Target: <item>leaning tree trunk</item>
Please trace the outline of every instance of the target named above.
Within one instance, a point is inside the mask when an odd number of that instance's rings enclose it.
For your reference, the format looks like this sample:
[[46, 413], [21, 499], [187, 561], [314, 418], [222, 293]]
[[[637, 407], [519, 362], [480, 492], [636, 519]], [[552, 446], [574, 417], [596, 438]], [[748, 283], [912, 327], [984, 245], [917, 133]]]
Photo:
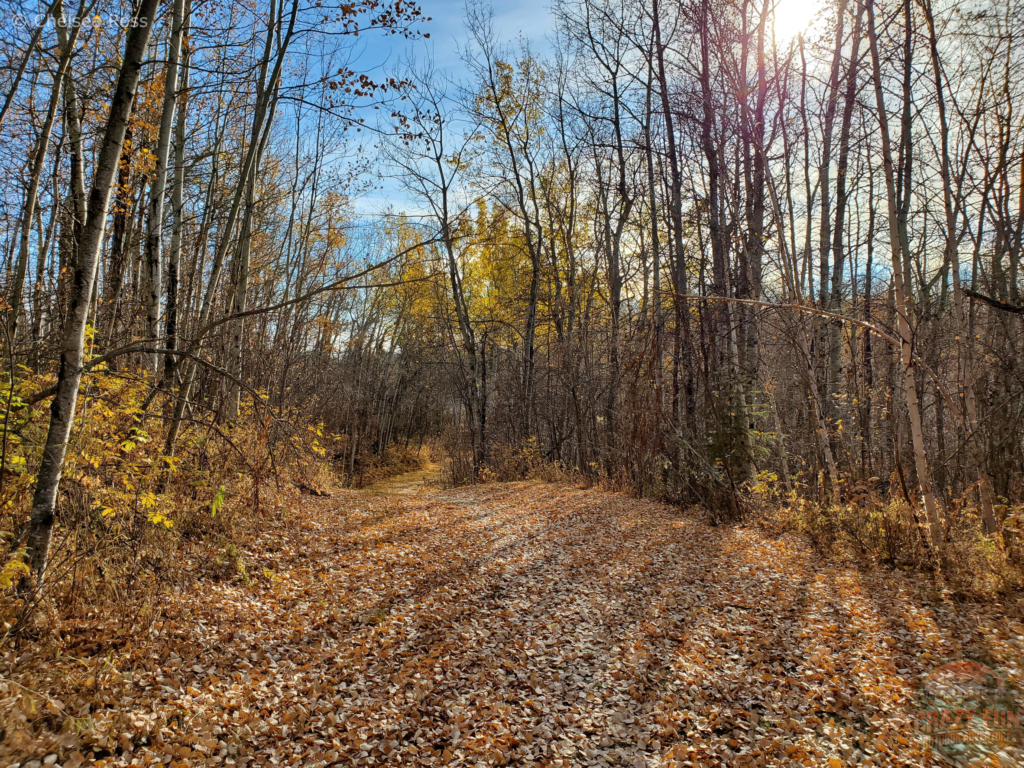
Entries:
[[46, 18], [59, 6], [60, 0], [55, 0], [43, 15], [44, 21], [37, 26], [33, 32], [30, 42], [21, 58], [20, 63], [15, 73], [13, 80], [8, 87], [3, 105], [0, 109], [0, 124], [1, 126], [17, 96], [20, 83], [29, 62], [37, 50], [37, 46], [46, 26]]
[[[253, 229], [253, 221], [255, 214], [255, 190], [256, 182], [255, 173], [249, 179], [246, 195], [245, 209], [237, 246], [231, 265], [231, 285], [229, 295], [228, 315], [244, 315], [247, 307], [247, 297], [249, 280]], [[245, 325], [245, 316], [240, 316], [229, 324], [228, 370], [241, 382], [242, 375], [243, 341]], [[225, 405], [225, 416], [231, 420], [237, 419], [240, 412], [241, 398], [241, 389], [238, 382], [231, 382]], [[269, 130], [263, 133], [254, 168], [260, 168], [270, 134]], [[277, 91], [275, 87], [267, 124], [272, 125], [276, 113]]]
[[36, 579], [36, 587], [41, 587], [48, 560], [58, 488], [64, 466], [67, 445], [74, 419], [83, 365], [85, 334], [111, 192], [145, 52], [147, 47], [158, 0], [142, 0], [128, 33], [123, 59], [101, 145], [97, 155], [93, 182], [89, 197], [88, 214], [81, 231], [72, 281], [69, 311], [66, 320], [58, 373], [57, 390], [52, 403], [50, 422], [33, 499], [27, 545], [31, 570]]
[[[247, 195], [246, 206], [241, 227], [238, 246], [233, 261], [231, 273], [232, 281], [228, 311], [228, 315], [243, 315], [246, 310], [250, 268], [254, 210], [254, 180], [250, 179]], [[229, 324], [228, 370], [240, 380], [242, 375], [243, 341], [245, 325], [245, 317], [238, 317]], [[236, 420], [240, 413], [241, 399], [241, 390], [237, 382], [231, 382], [224, 406], [224, 416], [231, 421]]]
[[[61, 267], [73, 270], [76, 259], [76, 250], [81, 239], [81, 233], [87, 217], [87, 205], [84, 176], [84, 161], [82, 123], [74, 80], [68, 72], [63, 79], [64, 116], [67, 134], [66, 141], [69, 147], [69, 168], [72, 180], [71, 189], [74, 216], [73, 223], [73, 238], [67, 265], [62, 260]], [[55, 29], [62, 54], [70, 59], [81, 25], [77, 16], [72, 24], [72, 36], [68, 36], [68, 24], [63, 11], [62, 1], [58, 1], [53, 7], [52, 14]]]
[[886, 185], [893, 287], [905, 391], [918, 479], [928, 521], [931, 543], [937, 549], [942, 547], [942, 527], [938, 501], [933, 491], [930, 466], [924, 442], [923, 427], [917, 392], [912, 336], [909, 319], [910, 305], [906, 292], [904, 277], [904, 252], [899, 230], [895, 174], [882, 81], [878, 41], [876, 32], [873, 0], [866, 1], [869, 42], [873, 72], [877, 114], [879, 124], [884, 178]]
[[923, 6], [928, 27], [931, 56], [935, 81], [936, 97], [940, 126], [941, 175], [943, 190], [943, 201], [946, 223], [945, 262], [949, 264], [952, 278], [954, 306], [957, 326], [957, 359], [967, 433], [965, 437], [977, 472], [982, 518], [985, 534], [998, 533], [999, 526], [994, 509], [993, 479], [988, 469], [988, 462], [978, 432], [979, 425], [973, 376], [970, 363], [973, 340], [965, 312], [960, 272], [958, 227], [963, 205], [962, 190], [963, 176], [957, 180], [955, 200], [951, 166], [948, 125], [941, 63], [931, 2], [925, 2]]

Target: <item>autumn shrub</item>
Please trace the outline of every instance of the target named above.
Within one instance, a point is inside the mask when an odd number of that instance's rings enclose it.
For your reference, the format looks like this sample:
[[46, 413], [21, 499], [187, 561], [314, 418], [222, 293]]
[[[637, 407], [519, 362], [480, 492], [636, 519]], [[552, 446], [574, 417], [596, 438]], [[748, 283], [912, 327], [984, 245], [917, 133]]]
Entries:
[[513, 482], [532, 479], [544, 482], [577, 482], [599, 479], [568, 468], [561, 461], [544, 459], [537, 438], [532, 437], [518, 443], [497, 443], [489, 446], [481, 466], [474, 471], [472, 444], [465, 429], [453, 424], [443, 432], [440, 439], [432, 442], [433, 460], [443, 467], [440, 479], [442, 485], [448, 489], [476, 483], [495, 482]]
[[284, 487], [322, 494], [334, 483], [327, 447], [334, 438], [317, 425], [296, 426], [294, 415], [286, 418], [248, 401], [235, 421], [193, 420], [182, 427], [172, 452], [166, 452], [166, 434], [172, 404], [157, 397], [142, 411], [152, 385], [145, 379], [107, 371], [91, 377], [80, 401], [60, 491], [51, 561], [47, 573], [45, 602], [25, 600], [17, 585], [28, 575], [23, 544], [41, 448], [46, 436], [47, 405], [27, 406], [28, 393], [42, 389], [48, 382], [31, 375], [19, 381], [15, 392], [0, 393], [10, 405], [2, 442], [4, 468], [0, 485], [0, 534], [6, 543], [0, 579], [0, 644], [33, 627], [54, 624], [39, 620], [41, 611], [55, 612], [62, 619], [82, 618], [100, 611], [119, 618], [126, 633], [143, 626], [157, 615], [162, 593], [183, 588], [204, 569], [220, 570], [225, 551], [259, 530], [277, 511], [273, 499]]
[[521, 443], [515, 444], [506, 444], [495, 446], [489, 453], [487, 463], [488, 477], [501, 482], [522, 480], [536, 477], [545, 467], [545, 463], [541, 455], [536, 438], [532, 437]]
[[[441, 477], [442, 485], [449, 488], [471, 484], [481, 479], [474, 473], [473, 455], [471, 443], [464, 429], [456, 424], [449, 424], [442, 432], [437, 442], [437, 450], [440, 455], [443, 471]], [[484, 480], [496, 479], [485, 475]]]
[[849, 497], [837, 504], [809, 499], [783, 487], [774, 475], [765, 474], [746, 488], [750, 512], [758, 524], [776, 533], [798, 532], [805, 535], [828, 558], [874, 564], [886, 567], [929, 572], [952, 591], [966, 597], [985, 599], [1012, 594], [1024, 588], [1024, 571], [1018, 542], [1024, 526], [1024, 509], [1008, 508], [1004, 511], [1003, 536], [988, 536], [982, 533], [980, 514], [969, 495], [953, 500], [945, 510], [942, 551], [935, 551], [929, 544], [923, 510], [912, 507], [904, 496], [882, 492], [877, 483], [849, 483]]

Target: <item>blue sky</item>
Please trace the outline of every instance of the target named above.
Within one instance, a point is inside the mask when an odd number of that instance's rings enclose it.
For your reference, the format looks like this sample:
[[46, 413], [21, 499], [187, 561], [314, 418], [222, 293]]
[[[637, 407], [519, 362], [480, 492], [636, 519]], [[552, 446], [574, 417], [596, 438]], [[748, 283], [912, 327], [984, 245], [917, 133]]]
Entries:
[[[418, 55], [431, 54], [438, 68], [446, 69], [456, 76], [462, 68], [457, 48], [465, 42], [466, 34], [463, 20], [464, 14], [464, 0], [421, 0], [420, 4], [425, 16], [432, 19], [421, 26], [422, 31], [430, 34], [430, 40], [414, 43], [408, 42], [398, 36], [386, 38], [374, 35], [366, 48], [367, 64], [376, 65], [400, 56], [410, 47], [415, 47]], [[514, 2], [494, 2], [495, 26], [498, 33], [503, 39], [512, 40], [521, 34], [540, 43], [542, 38], [552, 29], [553, 23], [550, 11], [550, 0], [518, 0]]]
[[[408, 41], [399, 36], [385, 37], [378, 35], [367, 35], [364, 39], [365, 47], [359, 58], [360, 69], [387, 70], [412, 51], [419, 59], [432, 58], [438, 70], [444, 70], [455, 80], [462, 80], [467, 72], [458, 52], [466, 44], [467, 35], [464, 23], [465, 0], [420, 0], [423, 15], [432, 19], [421, 24], [421, 31], [431, 34], [428, 40]], [[493, 2], [496, 32], [503, 41], [514, 41], [521, 35], [534, 43], [534, 50], [543, 55], [551, 49], [546, 37], [553, 31], [554, 23], [550, 8], [552, 0], [517, 0], [503, 3]], [[396, 185], [385, 179], [379, 184], [380, 188], [364, 196], [356, 202], [356, 210], [360, 213], [370, 214], [383, 210], [389, 203], [399, 212], [409, 207]], [[368, 122], [374, 118], [367, 116]]]

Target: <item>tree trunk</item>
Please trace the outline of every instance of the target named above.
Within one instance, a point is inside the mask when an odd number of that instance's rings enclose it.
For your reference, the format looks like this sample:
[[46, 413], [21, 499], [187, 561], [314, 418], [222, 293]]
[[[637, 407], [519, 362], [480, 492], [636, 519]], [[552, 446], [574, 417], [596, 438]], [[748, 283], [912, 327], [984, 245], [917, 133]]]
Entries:
[[85, 334], [111, 192], [144, 55], [149, 39], [158, 0], [142, 0], [127, 35], [123, 58], [104, 133], [97, 157], [86, 219], [79, 239], [71, 292], [71, 298], [58, 370], [57, 391], [52, 402], [50, 422], [34, 494], [28, 536], [29, 561], [37, 588], [41, 588], [48, 560], [59, 483], [64, 466], [67, 444], [74, 421], [83, 362]]
[[[25, 280], [28, 268], [31, 234], [38, 201], [39, 188], [47, 155], [63, 82], [70, 62], [71, 53], [70, 48], [61, 51], [59, 66], [54, 76], [51, 94], [46, 115], [37, 142], [30, 170], [28, 189], [22, 214], [20, 246], [15, 268], [14, 280], [8, 300], [9, 308], [8, 334], [12, 344], [16, 341], [18, 324], [23, 302]], [[78, 27], [73, 35], [77, 37]]]
[[877, 114], [880, 134], [884, 178], [886, 187], [893, 286], [898, 332], [901, 344], [901, 359], [904, 376], [904, 386], [918, 478], [927, 516], [932, 547], [941, 548], [943, 541], [941, 516], [938, 502], [932, 487], [931, 470], [925, 448], [922, 419], [918, 399], [912, 333], [909, 320], [910, 304], [906, 292], [904, 271], [906, 256], [900, 235], [896, 183], [882, 80], [881, 67], [875, 23], [874, 0], [866, 0], [869, 45], [871, 53]]
[[[173, 5], [170, 36], [167, 49], [167, 58], [162, 111], [155, 159], [156, 163], [151, 184], [145, 244], [146, 291], [145, 296], [146, 336], [155, 342], [160, 336], [160, 311], [162, 296], [162, 260], [161, 256], [164, 204], [169, 154], [177, 97], [178, 68], [184, 22], [184, 0], [173, 0]], [[147, 353], [144, 357], [144, 369], [155, 377], [159, 374], [159, 354]]]
[[973, 376], [970, 363], [973, 340], [966, 318], [961, 281], [959, 255], [959, 218], [962, 210], [961, 179], [954, 196], [943, 76], [931, 3], [926, 1], [923, 5], [929, 33], [930, 48], [935, 82], [940, 129], [940, 161], [946, 229], [946, 236], [944, 260], [949, 266], [952, 279], [954, 306], [957, 328], [958, 377], [961, 385], [967, 434], [965, 438], [970, 450], [978, 479], [982, 518], [985, 534], [995, 534], [999, 528], [994, 511], [993, 479], [988, 471], [987, 460], [978, 433], [979, 425]]
[[[184, 210], [183, 198], [185, 181], [185, 149], [189, 78], [189, 51], [185, 50], [182, 63], [181, 86], [175, 131], [174, 151], [175, 163], [174, 185], [172, 191], [172, 235], [168, 254], [165, 333], [165, 348], [172, 351], [177, 348], [179, 279]], [[183, 40], [187, 39], [191, 10], [191, 0], [185, 0], [181, 36]], [[175, 360], [173, 355], [167, 355], [164, 360], [164, 376], [168, 376]]]

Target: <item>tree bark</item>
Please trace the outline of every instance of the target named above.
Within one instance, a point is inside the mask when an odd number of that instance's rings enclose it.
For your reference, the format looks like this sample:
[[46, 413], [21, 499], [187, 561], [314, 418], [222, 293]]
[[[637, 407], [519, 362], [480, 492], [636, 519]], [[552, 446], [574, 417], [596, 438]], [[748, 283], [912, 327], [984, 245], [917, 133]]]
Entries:
[[[23, 302], [25, 280], [28, 268], [31, 234], [38, 201], [39, 188], [47, 155], [63, 82], [70, 62], [71, 52], [70, 48], [61, 51], [58, 67], [54, 77], [50, 99], [43, 125], [40, 130], [30, 170], [29, 183], [22, 215], [20, 245], [15, 270], [14, 279], [9, 298], [9, 310], [8, 333], [12, 344], [16, 341], [18, 324]], [[72, 46], [80, 28], [76, 27], [71, 44]]]
[[973, 374], [970, 363], [973, 342], [964, 307], [959, 258], [959, 219], [962, 211], [961, 182], [957, 184], [955, 196], [952, 176], [943, 75], [931, 2], [924, 0], [923, 4], [928, 30], [940, 125], [940, 162], [946, 230], [944, 262], [949, 265], [952, 279], [954, 307], [957, 327], [957, 348], [958, 368], [967, 433], [965, 438], [970, 450], [978, 479], [982, 518], [985, 534], [995, 534], [999, 528], [994, 511], [993, 479], [988, 471], [987, 461], [978, 433], [978, 419]]
[[880, 134], [884, 178], [886, 190], [892, 275], [898, 333], [901, 344], [901, 359], [904, 377], [904, 387], [919, 484], [927, 516], [932, 546], [939, 550], [943, 545], [942, 525], [939, 503], [933, 491], [930, 464], [927, 456], [917, 391], [912, 333], [909, 320], [910, 306], [904, 282], [905, 254], [900, 233], [896, 181], [882, 81], [881, 66], [874, 11], [874, 0], [866, 0], [868, 36], [871, 54], [877, 114]]
[[69, 315], [66, 321], [57, 380], [57, 390], [51, 406], [50, 422], [33, 499], [27, 546], [30, 566], [38, 589], [42, 586], [49, 555], [58, 489], [65, 462], [66, 449], [74, 420], [83, 363], [85, 334], [111, 192], [144, 55], [149, 40], [158, 0], [142, 0], [134, 18], [135, 24], [128, 30], [123, 58], [104, 133], [97, 157], [88, 208], [88, 216], [81, 231], [73, 277]]
[[[145, 296], [146, 336], [153, 341], [160, 337], [160, 312], [163, 289], [162, 249], [163, 215], [169, 154], [176, 107], [178, 73], [184, 16], [184, 0], [173, 0], [170, 36], [168, 42], [166, 71], [164, 83], [163, 102], [155, 159], [156, 163], [151, 184], [145, 244], [146, 291]], [[144, 367], [154, 377], [159, 374], [159, 354], [153, 353], [146, 356]]]
[[[171, 213], [173, 222], [167, 269], [166, 312], [165, 328], [166, 348], [173, 351], [177, 348], [180, 262], [183, 228], [184, 205], [183, 198], [186, 172], [185, 165], [185, 148], [190, 62], [189, 51], [184, 51], [181, 67], [181, 94], [178, 98], [179, 104], [177, 109], [174, 146], [174, 185], [172, 191]], [[183, 42], [187, 40], [191, 10], [191, 0], [185, 0], [181, 38]], [[164, 371], [166, 377], [174, 363], [172, 354], [164, 357]]]

